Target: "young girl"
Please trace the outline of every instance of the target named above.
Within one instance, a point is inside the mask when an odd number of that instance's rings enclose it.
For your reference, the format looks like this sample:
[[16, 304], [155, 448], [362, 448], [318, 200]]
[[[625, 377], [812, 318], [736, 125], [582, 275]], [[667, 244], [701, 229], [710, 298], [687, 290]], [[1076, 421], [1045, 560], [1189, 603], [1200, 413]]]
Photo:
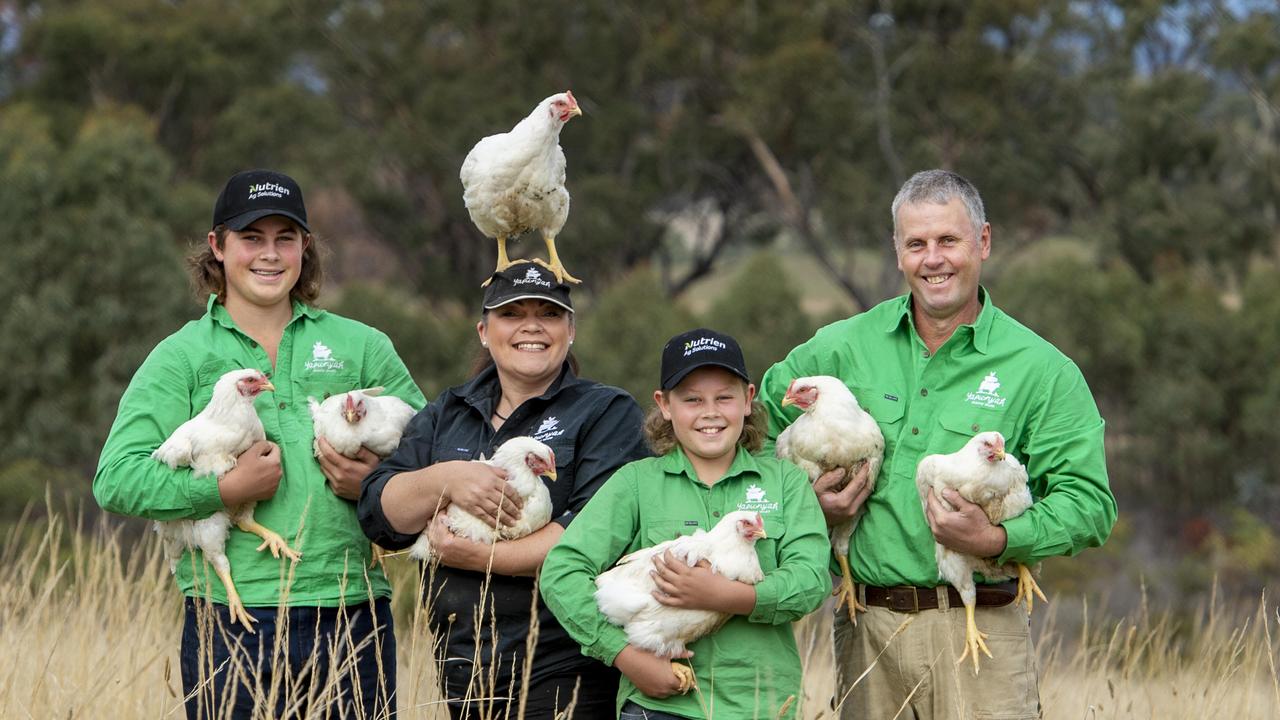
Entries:
[[[198, 552], [187, 550], [174, 570], [186, 604], [180, 661], [188, 717], [244, 718], [285, 714], [386, 717], [395, 710], [395, 650], [388, 581], [380, 568], [369, 569], [369, 545], [359, 529], [354, 503], [362, 480], [376, 465], [377, 457], [366, 448], [348, 459], [321, 440], [319, 460], [313, 456], [313, 425], [306, 401], [375, 385], [419, 408], [425, 401], [386, 335], [368, 326], [314, 307], [323, 274], [316, 240], [309, 230], [301, 189], [290, 176], [268, 170], [250, 170], [231, 177], [216, 202], [207, 243], [190, 258], [194, 283], [207, 297], [207, 312], [160, 342], [133, 377], [101, 455], [92, 490], [107, 511], [157, 520], [198, 519], [250, 500], [257, 501], [254, 519], [281, 534], [302, 557], [295, 565], [259, 549], [259, 537], [232, 527], [225, 545], [236, 587], [256, 630], [231, 622], [224, 587], [206, 570]], [[258, 396], [255, 405], [267, 437], [241, 454], [235, 467], [220, 477], [196, 476], [190, 468], [170, 469], [150, 456], [176, 428], [208, 405], [214, 384], [227, 370], [256, 367], [269, 377], [275, 390]]]
[[[822, 514], [804, 473], [787, 462], [750, 455], [763, 441], [766, 418], [757, 404], [739, 345], [731, 337], [702, 328], [673, 337], [663, 350], [660, 388], [644, 429], [657, 456], [622, 466], [585, 507], [546, 558], [540, 583], [545, 601], [586, 654], [616, 666], [624, 675], [617, 698], [621, 718], [777, 718], [794, 695], [785, 715], [794, 718], [800, 705], [800, 660], [789, 623], [816, 609], [831, 589], [827, 567], [830, 548]], [[609, 623], [596, 607], [594, 578], [626, 554], [700, 529], [710, 530], [727, 512], [752, 510], [764, 517], [766, 536], [755, 545], [765, 579], [753, 586], [712, 573], [703, 563], [693, 568], [655, 558], [655, 578], [663, 605], [725, 612], [733, 615], [718, 631], [688, 646], [698, 689], [680, 696], [670, 660], [629, 645], [623, 629]]]

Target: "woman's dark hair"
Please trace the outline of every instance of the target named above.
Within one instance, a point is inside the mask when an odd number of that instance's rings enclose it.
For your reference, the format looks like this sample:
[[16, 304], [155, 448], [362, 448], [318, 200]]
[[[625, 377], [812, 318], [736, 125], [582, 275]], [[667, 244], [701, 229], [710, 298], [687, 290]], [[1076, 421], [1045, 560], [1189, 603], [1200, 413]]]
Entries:
[[[480, 344], [477, 338], [467, 378], [474, 378], [493, 365], [494, 361], [490, 352], [487, 348]], [[573, 352], [569, 349], [566, 360], [575, 376], [580, 376], [580, 364]], [[488, 309], [482, 312], [482, 322], [487, 322]], [[570, 312], [569, 316], [571, 325], [575, 323], [574, 313]]]
[[[655, 455], [662, 456], [672, 451], [678, 443], [672, 422], [664, 417], [659, 407], [655, 404], [647, 414], [644, 424], [644, 431], [648, 444]], [[759, 400], [753, 400], [750, 414], [745, 418], [742, 431], [737, 443], [753, 454], [761, 449], [767, 434], [768, 420], [765, 408]], [[669, 391], [663, 391], [664, 398], [669, 398]], [[744, 381], [743, 386], [745, 393], [746, 385]]]
[[[225, 301], [226, 281], [223, 263], [217, 259], [207, 242], [202, 241], [194, 245], [186, 260], [192, 285], [198, 300], [203, 301], [210, 293], [215, 294], [220, 302]], [[322, 256], [317, 235], [303, 231], [295, 225], [295, 229], [302, 233], [307, 242], [303, 252], [300, 273], [297, 281], [290, 292], [290, 299], [313, 305], [320, 293], [323, 276]], [[213, 229], [218, 249], [224, 249], [228, 228], [220, 224]]]

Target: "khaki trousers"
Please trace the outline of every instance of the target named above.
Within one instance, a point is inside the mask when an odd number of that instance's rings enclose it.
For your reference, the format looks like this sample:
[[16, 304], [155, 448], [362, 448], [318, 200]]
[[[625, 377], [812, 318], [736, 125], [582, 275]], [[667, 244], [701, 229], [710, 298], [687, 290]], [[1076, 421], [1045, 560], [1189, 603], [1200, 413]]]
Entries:
[[[944, 585], [939, 592], [939, 608], [906, 614], [881, 607], [870, 607], [868, 612], [858, 614], [858, 626], [852, 626], [844, 609], [835, 612], [834, 635], [837, 682], [837, 701], [841, 720], [862, 720], [972, 718], [1015, 720], [1041, 717], [1036, 666], [1026, 611], [1021, 605], [976, 608], [976, 623], [994, 657], [981, 656], [980, 672], [975, 676], [970, 657], [958, 665], [956, 661], [964, 651], [965, 615], [963, 606], [950, 607]], [[860, 586], [859, 600], [866, 600]]]

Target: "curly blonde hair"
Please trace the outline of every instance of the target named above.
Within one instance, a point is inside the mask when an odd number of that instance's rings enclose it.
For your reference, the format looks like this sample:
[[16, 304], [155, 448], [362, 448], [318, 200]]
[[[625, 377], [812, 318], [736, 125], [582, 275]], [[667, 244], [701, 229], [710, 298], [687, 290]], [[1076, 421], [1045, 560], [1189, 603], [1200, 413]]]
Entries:
[[[224, 302], [226, 295], [226, 278], [223, 263], [217, 259], [211, 247], [203, 239], [194, 245], [186, 260], [193, 289], [201, 303], [210, 294], [216, 294], [219, 302]], [[322, 256], [317, 236], [298, 229], [308, 241], [303, 251], [300, 273], [297, 281], [290, 292], [290, 298], [309, 305], [313, 305], [319, 296], [323, 278]], [[213, 229], [217, 246], [221, 249], [225, 248], [225, 241], [229, 228], [220, 224]]]
[[[655, 404], [647, 414], [644, 424], [644, 432], [650, 448], [655, 455], [660, 456], [665, 455], [672, 451], [678, 443], [672, 422], [664, 417], [659, 407]], [[751, 453], [758, 452], [763, 446], [764, 441], [767, 436], [768, 421], [765, 409], [760, 400], [753, 400], [750, 412], [745, 418], [741, 434], [737, 443]], [[669, 391], [663, 391], [664, 398], [669, 398]]]

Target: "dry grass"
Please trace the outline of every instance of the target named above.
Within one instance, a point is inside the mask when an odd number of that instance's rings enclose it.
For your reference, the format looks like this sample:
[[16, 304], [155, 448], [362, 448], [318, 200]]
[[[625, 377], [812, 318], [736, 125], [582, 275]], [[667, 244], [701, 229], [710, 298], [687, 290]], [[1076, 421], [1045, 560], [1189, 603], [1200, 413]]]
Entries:
[[[0, 718], [182, 718], [177, 652], [181, 619], [181, 604], [155, 542], [147, 542], [125, 551], [116, 533], [83, 533], [54, 516], [48, 523], [21, 525], [7, 534], [0, 555]], [[1046, 613], [1039, 634], [1042, 692], [1047, 718], [1280, 718], [1280, 615], [1266, 596], [1247, 612], [1210, 600], [1196, 613], [1183, 618], [1142, 608], [1130, 617], [1098, 618], [1083, 603], [1055, 602]], [[439, 703], [430, 637], [414, 604], [418, 579], [412, 566], [403, 562], [395, 573], [399, 655], [399, 705], [406, 718], [448, 717]], [[807, 718], [830, 717], [829, 703], [834, 687], [828, 614], [818, 613], [796, 630], [807, 672], [801, 713]]]

